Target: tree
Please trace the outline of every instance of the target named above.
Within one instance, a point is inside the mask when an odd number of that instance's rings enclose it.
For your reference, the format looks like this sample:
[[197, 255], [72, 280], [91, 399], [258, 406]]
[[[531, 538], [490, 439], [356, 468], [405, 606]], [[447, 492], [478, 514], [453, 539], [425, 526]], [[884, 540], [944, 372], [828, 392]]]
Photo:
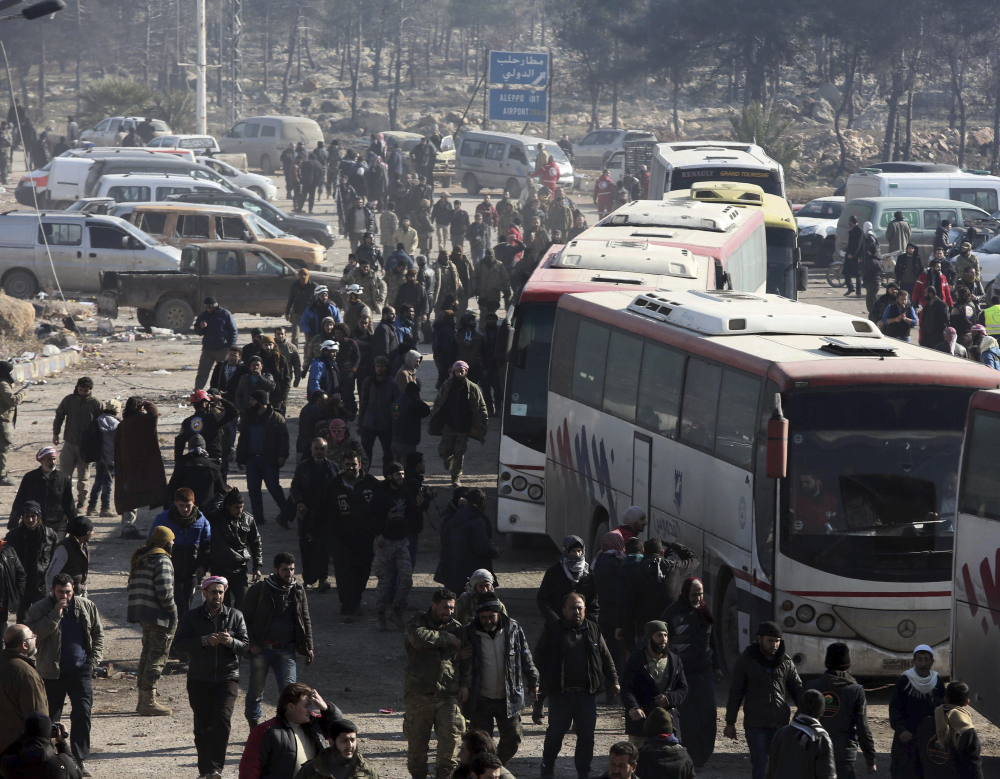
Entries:
[[91, 82], [82, 92], [82, 116], [84, 120], [97, 121], [107, 116], [122, 116], [144, 114], [155, 100], [156, 94], [143, 83], [120, 77], [109, 77]]
[[790, 121], [780, 119], [770, 104], [765, 105], [753, 100], [749, 105], [744, 107], [740, 113], [730, 118], [735, 140], [754, 143], [760, 146], [766, 154], [786, 168], [800, 156], [800, 150], [798, 142], [787, 136], [788, 128], [792, 125]]

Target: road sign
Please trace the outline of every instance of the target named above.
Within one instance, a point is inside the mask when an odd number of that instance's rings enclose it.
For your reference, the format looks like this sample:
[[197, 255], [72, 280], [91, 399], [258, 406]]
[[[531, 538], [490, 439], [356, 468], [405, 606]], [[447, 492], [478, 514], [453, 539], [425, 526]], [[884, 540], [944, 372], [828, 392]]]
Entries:
[[491, 88], [489, 98], [489, 121], [498, 121], [529, 122], [543, 123], [547, 121], [547, 93], [541, 90], [513, 89], [503, 89]]
[[517, 86], [528, 86], [543, 87], [547, 86], [549, 74], [549, 57], [548, 53], [490, 51], [489, 83]]

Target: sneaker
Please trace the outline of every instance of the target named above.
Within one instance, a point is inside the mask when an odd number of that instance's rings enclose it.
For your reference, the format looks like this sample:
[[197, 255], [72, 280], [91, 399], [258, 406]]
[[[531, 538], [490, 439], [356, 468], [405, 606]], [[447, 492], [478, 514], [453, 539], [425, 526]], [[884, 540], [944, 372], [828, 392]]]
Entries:
[[854, 294], [854, 290], [849, 288], [845, 294], [845, 297], [850, 296]]

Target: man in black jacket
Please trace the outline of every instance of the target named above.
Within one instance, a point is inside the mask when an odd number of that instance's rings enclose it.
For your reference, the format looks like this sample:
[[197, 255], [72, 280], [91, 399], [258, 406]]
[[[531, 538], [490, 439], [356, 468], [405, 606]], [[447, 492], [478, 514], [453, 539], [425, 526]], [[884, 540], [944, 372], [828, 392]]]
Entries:
[[223, 399], [235, 404], [236, 392], [240, 380], [248, 371], [246, 364], [242, 360], [242, 347], [235, 345], [229, 348], [227, 360], [216, 364], [210, 379], [210, 387], [220, 391]]
[[306, 592], [302, 584], [295, 579], [295, 557], [283, 551], [274, 557], [274, 572], [266, 579], [251, 586], [243, 601], [241, 610], [246, 621], [249, 639], [251, 671], [245, 705], [245, 715], [252, 728], [259, 723], [262, 715], [261, 706], [268, 670], [273, 669], [278, 687], [282, 689], [296, 681], [297, 673], [295, 658], [296, 652], [305, 657], [307, 666], [314, 660], [313, 639]]
[[208, 516], [211, 531], [210, 544], [209, 567], [212, 574], [226, 578], [229, 583], [226, 593], [226, 605], [239, 609], [248, 587], [247, 563], [252, 565], [254, 583], [262, 577], [262, 549], [261, 538], [253, 515], [244, 511], [245, 503], [242, 495], [237, 487], [231, 487], [220, 508]]
[[248, 488], [253, 513], [258, 525], [265, 524], [261, 487], [263, 481], [276, 505], [280, 516], [285, 506], [285, 496], [280, 481], [280, 470], [289, 456], [289, 437], [284, 417], [269, 405], [267, 393], [263, 390], [256, 390], [252, 393], [249, 409], [241, 421], [236, 456], [240, 469], [246, 471]]
[[374, 499], [381, 487], [377, 479], [361, 470], [357, 454], [350, 450], [343, 456], [343, 471], [325, 488], [321, 504], [326, 512], [324, 523], [329, 530], [340, 608], [344, 623], [352, 623], [356, 617], [363, 616], [361, 601], [371, 571], [374, 554], [373, 547], [375, 536], [372, 513]]
[[58, 541], [56, 533], [50, 528], [42, 525], [41, 508], [36, 501], [26, 501], [22, 510], [20, 523], [8, 533], [5, 540], [7, 545], [15, 552], [23, 567], [25, 575], [24, 590], [17, 608], [17, 622], [22, 623], [29, 607], [46, 596], [45, 575]]
[[319, 583], [319, 591], [323, 593], [329, 590], [328, 574], [330, 551], [328, 547], [328, 534], [323, 526], [324, 516], [321, 503], [323, 492], [327, 485], [337, 477], [338, 467], [327, 458], [328, 442], [323, 437], [316, 437], [311, 440], [309, 455], [297, 465], [289, 491], [288, 503], [295, 506], [300, 552], [303, 562], [302, 576], [304, 587]]
[[214, 500], [225, 493], [225, 482], [216, 461], [208, 456], [203, 438], [199, 435], [194, 435], [188, 441], [188, 453], [178, 460], [168, 485], [163, 508], [168, 509], [173, 502], [176, 491], [182, 488], [189, 488], [194, 494], [195, 503], [199, 510], [208, 515]]
[[[224, 437], [229, 424], [237, 419], [239, 413], [235, 404], [220, 394], [213, 395], [200, 388], [190, 396], [189, 400], [194, 409], [193, 414], [181, 422], [181, 432], [175, 437], [174, 448], [175, 461], [179, 461], [191, 437], [197, 435], [203, 439], [202, 447], [206, 450], [207, 456], [213, 459], [221, 466], [224, 459], [228, 462], [228, 449]], [[231, 388], [234, 393], [240, 378], [231, 383]], [[226, 457], [223, 459], [224, 445]], [[232, 360], [229, 356], [227, 363]]]
[[563, 554], [557, 562], [547, 569], [537, 593], [536, 602], [546, 624], [557, 624], [561, 618], [566, 595], [572, 591], [584, 596], [586, 608], [586, 618], [596, 624], [600, 615], [600, 605], [597, 598], [597, 587], [595, 579], [586, 562], [585, 546], [583, 540], [576, 536], [567, 536], [563, 543]]
[[724, 736], [735, 741], [737, 715], [741, 704], [744, 709], [744, 729], [752, 763], [752, 779], [764, 779], [767, 768], [768, 750], [777, 731], [788, 724], [791, 712], [789, 699], [798, 704], [803, 687], [801, 680], [790, 658], [786, 656], [780, 628], [773, 622], [763, 622], [758, 626], [756, 642], [749, 645], [735, 664], [728, 700]]
[[26, 573], [17, 553], [7, 541], [0, 541], [0, 613], [5, 625], [9, 614], [16, 614], [21, 607], [21, 602], [25, 594], [26, 580]]
[[645, 541], [643, 547], [643, 560], [629, 572], [621, 605], [623, 638], [627, 650], [631, 650], [641, 638], [646, 624], [651, 620], [658, 619], [677, 598], [685, 578], [699, 566], [700, 560], [691, 550], [679, 543], [668, 542], [665, 549], [660, 539], [652, 538]]
[[309, 280], [310, 274], [308, 269], [300, 268], [297, 272], [297, 280], [291, 285], [285, 311], [285, 317], [291, 327], [291, 343], [297, 343], [300, 326], [300, 321], [304, 312], [313, 301], [317, 283]]
[[677, 738], [682, 739], [679, 717], [677, 709], [687, 697], [688, 687], [682, 663], [678, 655], [668, 650], [668, 628], [664, 622], [655, 620], [647, 623], [644, 629], [646, 644], [644, 650], [631, 652], [623, 673], [621, 697], [626, 713], [625, 729], [631, 743], [640, 748], [645, 740], [644, 721], [655, 708], [662, 708], [669, 712]]
[[226, 607], [223, 602], [227, 581], [222, 577], [208, 576], [201, 583], [205, 604], [187, 611], [181, 620], [174, 642], [177, 650], [190, 656], [187, 684], [188, 697], [194, 716], [194, 733], [199, 773], [206, 776], [221, 776], [231, 730], [231, 719], [238, 691], [240, 658], [248, 653], [248, 636], [244, 618], [240, 611]]
[[23, 476], [11, 508], [8, 529], [13, 529], [18, 522], [27, 502], [33, 501], [41, 507], [43, 525], [55, 532], [58, 538], [63, 536], [70, 521], [76, 518], [77, 512], [73, 499], [71, 476], [56, 468], [57, 452], [53, 446], [44, 446], [36, 453], [36, 461], [40, 463], [38, 468], [28, 472]]
[[836, 769], [838, 779], [853, 779], [855, 761], [860, 744], [869, 773], [874, 773], [876, 761], [875, 747], [867, 718], [865, 690], [848, 672], [851, 664], [850, 651], [846, 644], [838, 642], [827, 646], [825, 662], [826, 672], [819, 678], [809, 682], [804, 688], [822, 692], [827, 703], [819, 722], [832, 739]]
[[564, 598], [563, 615], [559, 622], [546, 624], [536, 647], [535, 656], [543, 685], [549, 694], [549, 722], [545, 736], [541, 769], [541, 779], [551, 779], [565, 734], [575, 724], [576, 742], [574, 761], [579, 779], [589, 778], [594, 748], [594, 735], [597, 717], [597, 692], [607, 683], [617, 696], [620, 690], [613, 660], [596, 623], [587, 619], [584, 597], [577, 593], [569, 593]]
[[376, 494], [372, 506], [375, 533], [375, 553], [372, 569], [378, 580], [375, 594], [378, 625], [382, 631], [388, 630], [386, 610], [389, 604], [392, 585], [396, 583], [392, 606], [392, 622], [401, 630], [405, 630], [405, 621], [403, 613], [407, 606], [407, 598], [413, 583], [413, 568], [408, 538], [411, 533], [408, 514], [406, 509], [407, 497], [403, 488], [404, 474], [402, 464], [394, 462], [387, 467], [380, 491]]

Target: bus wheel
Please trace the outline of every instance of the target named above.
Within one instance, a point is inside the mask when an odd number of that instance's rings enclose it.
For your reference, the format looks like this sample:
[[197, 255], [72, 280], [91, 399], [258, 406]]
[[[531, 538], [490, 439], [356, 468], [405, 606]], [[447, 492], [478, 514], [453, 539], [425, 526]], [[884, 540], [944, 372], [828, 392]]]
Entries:
[[722, 663], [727, 673], [731, 675], [737, 660], [741, 654], [738, 605], [738, 590], [735, 577], [730, 574], [725, 579], [725, 589], [718, 615], [720, 628], [719, 636]]

